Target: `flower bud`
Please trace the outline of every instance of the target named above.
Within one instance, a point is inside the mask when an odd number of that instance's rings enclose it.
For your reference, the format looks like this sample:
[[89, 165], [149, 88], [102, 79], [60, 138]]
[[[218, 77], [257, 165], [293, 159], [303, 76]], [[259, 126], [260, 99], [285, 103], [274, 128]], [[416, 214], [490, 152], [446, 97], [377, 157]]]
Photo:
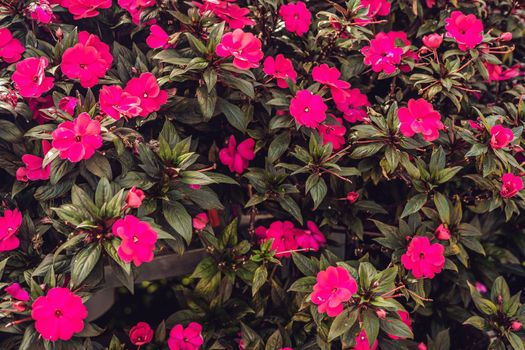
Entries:
[[449, 240], [450, 238], [450, 231], [447, 226], [447, 224], [440, 224], [436, 230], [435, 229], [436, 238], [440, 240]]
[[517, 331], [521, 329], [522, 325], [522, 323], [518, 321], [513, 321], [511, 325], [511, 327], [513, 331]]
[[422, 40], [425, 46], [431, 49], [436, 49], [440, 47], [443, 41], [443, 35], [437, 34], [431, 34], [423, 37]]
[[346, 198], [350, 203], [355, 203], [359, 197], [360, 196], [359, 193], [355, 192], [348, 192]]
[[127, 195], [126, 202], [127, 206], [130, 208], [138, 208], [141, 206], [142, 202], [145, 198], [145, 194], [144, 193], [141, 189], [137, 189], [134, 185], [129, 191]]
[[418, 350], [427, 350], [427, 346], [422, 342], [418, 344]]
[[387, 312], [383, 309], [378, 309], [376, 310], [376, 314], [380, 320], [381, 318], [382, 320], [386, 318], [387, 314]]
[[512, 40], [513, 36], [512, 33], [508, 32], [505, 32], [501, 34], [498, 39], [501, 41], [508, 41]]

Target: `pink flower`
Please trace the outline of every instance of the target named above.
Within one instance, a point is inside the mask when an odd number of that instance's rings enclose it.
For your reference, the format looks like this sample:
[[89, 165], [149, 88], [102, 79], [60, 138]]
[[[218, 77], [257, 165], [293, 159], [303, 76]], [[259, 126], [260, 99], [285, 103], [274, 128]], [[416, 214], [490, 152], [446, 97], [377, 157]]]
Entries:
[[55, 18], [51, 7], [49, 1], [45, 0], [40, 0], [37, 2], [32, 2], [27, 8], [28, 13], [30, 14], [31, 18], [39, 23], [45, 23], [43, 24], [51, 23]]
[[[427, 350], [427, 346], [422, 342], [421, 341], [418, 345], [418, 348], [416, 349], [421, 350]], [[428, 0], [427, 1], [428, 3]]]
[[481, 293], [486, 293], [488, 290], [486, 286], [482, 283], [478, 281], [476, 281], [475, 286], [478, 292]]
[[9, 286], [5, 288], [5, 291], [14, 299], [26, 302], [30, 300], [30, 296], [28, 292], [24, 289], [23, 289], [19, 283], [14, 283]]
[[39, 97], [44, 93], [50, 90], [53, 86], [54, 78], [45, 76], [45, 70], [48, 65], [48, 59], [45, 57], [35, 58], [37, 57], [31, 57], [16, 63], [16, 69], [12, 76], [15, 88], [16, 88], [21, 96], [26, 97]]
[[348, 192], [346, 198], [347, 201], [351, 203], [355, 203], [360, 196], [358, 192]]
[[468, 123], [471, 128], [477, 131], [481, 131], [485, 130], [485, 127], [484, 127], [482, 122], [481, 119], [478, 118], [478, 119], [474, 121], [475, 120], [468, 120]]
[[59, 124], [57, 128], [52, 134], [52, 146], [60, 151], [60, 159], [67, 159], [72, 162], [77, 162], [91, 158], [96, 150], [102, 146], [102, 141], [100, 124], [97, 120], [92, 120], [88, 113], [82, 113], [73, 121], [67, 121]]
[[252, 68], [257, 68], [264, 55], [261, 49], [261, 41], [251, 33], [246, 33], [240, 29], [236, 29], [232, 32], [226, 33], [222, 38], [220, 43], [216, 46], [216, 54], [221, 57], [227, 57], [234, 56], [233, 65], [238, 68], [244, 70]]
[[406, 270], [411, 270], [415, 278], [420, 278], [425, 277], [430, 279], [434, 278], [435, 274], [440, 273], [443, 268], [445, 261], [443, 254], [444, 248], [440, 243], [431, 244], [429, 238], [422, 236], [424, 237], [415, 237], [411, 240], [406, 253], [401, 256], [401, 261]]
[[11, 33], [8, 28], [0, 28], [0, 58], [7, 63], [12, 63], [20, 60], [22, 54], [25, 50], [24, 46], [21, 43], [18, 39], [13, 38]]
[[204, 342], [201, 332], [202, 332], [202, 327], [199, 323], [191, 322], [186, 329], [180, 324], [178, 324], [171, 329], [168, 341], [168, 346], [170, 350], [198, 350]]
[[378, 341], [376, 340], [372, 346], [370, 346], [367, 336], [366, 332], [363, 328], [358, 335], [355, 340], [356, 344], [354, 348], [354, 350], [376, 350], [378, 345]]
[[491, 127], [490, 132], [491, 135], [490, 144], [493, 149], [500, 149], [504, 148], [514, 139], [514, 135], [511, 129], [506, 128], [499, 124]]
[[368, 11], [367, 16], [372, 18], [378, 16], [388, 16], [389, 13], [391, 8], [391, 3], [386, 0], [361, 0], [361, 6], [366, 7], [368, 7]]
[[35, 328], [45, 340], [54, 341], [59, 339], [66, 341], [71, 339], [75, 333], [81, 332], [84, 328], [84, 319], [88, 316], [88, 312], [86, 308], [83, 304], [82, 299], [66, 288], [61, 288], [57, 287], [49, 290], [46, 296], [41, 296], [36, 299], [32, 306], [32, 310], [31, 317], [36, 321]]
[[514, 331], [519, 331], [522, 327], [522, 323], [518, 321], [513, 321], [511, 324], [511, 329]]
[[372, 66], [372, 70], [375, 72], [383, 72], [387, 74], [395, 73], [396, 67], [400, 64], [404, 52], [402, 48], [396, 46], [396, 38], [381, 31], [380, 33], [376, 34], [375, 38], [370, 41], [370, 45], [366, 46], [361, 49], [361, 52], [364, 56], [364, 64]]
[[[29, 180], [33, 181], [40, 180], [48, 180], [50, 176], [50, 164], [45, 167], [42, 167], [43, 162], [44, 158], [30, 154], [26, 154], [22, 156], [22, 160], [25, 166], [18, 169], [16, 173], [18, 181], [26, 182]], [[44, 140], [42, 142], [42, 148], [44, 157], [48, 152], [51, 148], [51, 144], [48, 141]]]
[[498, 38], [499, 40], [504, 41], [511, 41], [513, 38], [513, 34], [510, 32], [503, 32]]
[[313, 94], [308, 90], [299, 90], [291, 101], [290, 106], [290, 113], [295, 119], [298, 124], [311, 128], [315, 128], [326, 119], [326, 112], [328, 108], [321, 96]]
[[242, 174], [249, 164], [249, 161], [253, 160], [255, 157], [254, 149], [255, 145], [255, 141], [253, 139], [249, 138], [243, 141], [238, 146], [235, 137], [231, 135], [227, 146], [220, 150], [219, 155], [219, 159], [224, 165], [228, 166], [231, 172], [235, 172], [239, 174]]
[[422, 39], [423, 43], [427, 48], [435, 50], [441, 46], [443, 39], [443, 34], [440, 35], [435, 33], [434, 34], [430, 34], [423, 37]]
[[332, 118], [333, 122], [330, 124], [324, 123], [317, 126], [318, 131], [323, 140], [323, 144], [331, 143], [334, 151], [339, 150], [345, 144], [345, 140], [346, 128], [343, 126], [341, 118], [334, 117]]
[[127, 93], [133, 96], [140, 98], [140, 107], [142, 110], [139, 115], [146, 118], [150, 113], [158, 111], [162, 105], [166, 103], [168, 96], [166, 91], [160, 89], [155, 76], [151, 73], [147, 72], [148, 73], [143, 73], [137, 78], [132, 78], [127, 84], [124, 90]]
[[202, 231], [205, 228], [209, 221], [207, 214], [203, 212], [196, 215], [192, 220], [193, 228], [198, 231]]
[[19, 247], [20, 242], [17, 236], [18, 230], [22, 223], [22, 215], [17, 209], [12, 210], [4, 210], [4, 216], [0, 218], [0, 252], [9, 251], [16, 249]]
[[63, 97], [59, 102], [59, 108], [67, 113], [71, 115], [74, 115], [75, 110], [78, 103], [78, 99], [74, 97]]
[[297, 74], [290, 59], [285, 58], [282, 54], [278, 54], [275, 58], [271, 57], [267, 57], [264, 62], [264, 67], [263, 69], [265, 73], [276, 78], [277, 84], [280, 88], [286, 88], [288, 87], [286, 79], [289, 79], [295, 83], [296, 82]]
[[[413, 328], [411, 326], [412, 322], [410, 318], [410, 314], [406, 311], [404, 311], [398, 310], [397, 313], [400, 317], [401, 321], [405, 324], [411, 329]], [[389, 338], [396, 340], [399, 339], [404, 339], [404, 338], [396, 336], [392, 334], [387, 334]]]
[[446, 24], [445, 28], [447, 31], [446, 35], [449, 37], [454, 38], [458, 44], [459, 50], [465, 51], [468, 49], [472, 49], [482, 42], [483, 38], [483, 25], [481, 20], [477, 19], [475, 15], [472, 14], [466, 15], [459, 11], [453, 11], [450, 17], [445, 20]]
[[308, 32], [311, 22], [311, 18], [312, 16], [305, 3], [301, 1], [297, 1], [299, 2], [286, 4], [281, 6], [279, 10], [279, 14], [285, 23], [286, 28], [289, 32], [296, 33], [299, 37]]
[[328, 86], [331, 88], [341, 89], [345, 90], [351, 88], [349, 83], [339, 79], [340, 73], [337, 67], [330, 67], [326, 64], [322, 64], [313, 68], [312, 72], [312, 76], [315, 81]]
[[248, 17], [251, 11], [247, 8], [242, 8], [235, 4], [235, 0], [203, 0], [202, 4], [195, 1], [191, 2], [199, 9], [199, 14], [203, 14], [208, 11], [212, 12], [220, 19], [226, 22], [231, 29], [241, 29], [247, 25], [252, 26], [256, 23]]
[[112, 0], [61, 0], [61, 6], [68, 9], [70, 13], [74, 15], [74, 19], [77, 20], [85, 18], [95, 17], [99, 15], [98, 9], [105, 9], [110, 8], [112, 4]]
[[311, 297], [312, 302], [317, 305], [319, 313], [326, 313], [330, 317], [334, 317], [340, 314], [343, 310], [343, 304], [351, 299], [358, 289], [356, 281], [345, 268], [339, 266], [337, 267], [330, 266], [324, 271], [320, 271], [317, 275], [316, 279], [317, 283], [314, 285]]
[[387, 312], [383, 309], [377, 309], [376, 312], [377, 317], [380, 319], [384, 320], [386, 318], [387, 314]]
[[104, 86], [100, 91], [99, 95], [100, 105], [100, 110], [116, 120], [118, 120], [123, 116], [127, 118], [137, 117], [142, 111], [140, 98], [124, 91], [120, 86]]
[[152, 341], [154, 333], [153, 329], [150, 327], [148, 323], [144, 322], [139, 322], [134, 326], [132, 327], [129, 333], [129, 337], [132, 344], [136, 346], [141, 346], [149, 343]]
[[502, 81], [512, 79], [520, 75], [520, 66], [521, 65], [517, 64], [509, 68], [504, 70], [503, 66], [489, 63], [484, 61], [485, 68], [486, 67], [489, 74], [488, 82], [497, 81]]
[[436, 4], [437, 0], [425, 0], [426, 6], [429, 8], [431, 8]]
[[370, 105], [367, 96], [358, 89], [354, 88], [355, 89], [341, 90], [332, 89], [332, 95], [337, 108], [339, 110], [343, 113], [343, 118], [347, 121], [353, 123], [359, 121], [363, 121], [367, 116], [367, 112], [366, 107]]
[[167, 49], [171, 46], [168, 42], [170, 37], [169, 36], [164, 30], [163, 28], [157, 25], [152, 25], [150, 28], [150, 35], [146, 38], [146, 42], [149, 47], [154, 49], [159, 48]]
[[500, 191], [500, 195], [504, 198], [509, 198], [513, 197], [522, 190], [524, 186], [522, 178], [511, 173], [507, 173], [502, 176], [502, 186]]
[[446, 224], [440, 224], [435, 231], [436, 238], [440, 240], [449, 240], [451, 235], [450, 232], [450, 231]]
[[157, 234], [147, 222], [140, 221], [139, 219], [132, 215], [126, 215], [124, 219], [120, 219], [115, 222], [112, 227], [113, 234], [122, 240], [117, 252], [119, 256], [125, 263], [130, 263], [132, 260], [135, 266], [139, 266], [144, 262], [149, 262], [153, 260], [154, 254], [155, 244], [157, 240]]
[[416, 133], [420, 133], [426, 141], [435, 141], [439, 136], [439, 130], [443, 130], [444, 126], [440, 120], [441, 116], [440, 113], [433, 108], [432, 104], [421, 98], [416, 100], [410, 99], [408, 103], [408, 107], [403, 107], [399, 109], [398, 116], [400, 123], [400, 130], [403, 135], [407, 137], [411, 137]]
[[146, 197], [144, 193], [141, 189], [137, 189], [134, 185], [128, 192], [126, 199], [126, 205], [130, 208], [138, 208], [141, 206], [142, 202], [145, 198]]
[[[130, 14], [132, 18], [133, 23], [140, 25], [140, 18], [141, 14], [144, 10], [144, 9], [155, 5], [156, 0], [118, 0], [118, 5], [123, 8], [127, 10]], [[153, 21], [149, 21], [147, 24]]]
[[274, 221], [267, 230], [263, 225], [256, 228], [256, 235], [264, 242], [273, 238], [272, 250], [276, 251], [275, 257], [287, 257], [291, 256], [291, 250], [296, 250], [298, 246], [295, 236], [295, 229], [293, 223], [289, 221]]
[[295, 230], [296, 236], [296, 241], [298, 246], [304, 249], [310, 249], [317, 252], [320, 248], [326, 244], [326, 239], [324, 235], [313, 221], [307, 221], [307, 225], [308, 229], [304, 230], [300, 229]]
[[85, 88], [90, 88], [97, 84], [99, 78], [103, 77], [112, 65], [113, 59], [109, 51], [109, 47], [96, 36], [84, 31], [79, 33], [79, 39], [77, 44], [64, 52], [61, 65], [62, 72], [69, 78], [74, 79], [79, 79], [81, 85]]

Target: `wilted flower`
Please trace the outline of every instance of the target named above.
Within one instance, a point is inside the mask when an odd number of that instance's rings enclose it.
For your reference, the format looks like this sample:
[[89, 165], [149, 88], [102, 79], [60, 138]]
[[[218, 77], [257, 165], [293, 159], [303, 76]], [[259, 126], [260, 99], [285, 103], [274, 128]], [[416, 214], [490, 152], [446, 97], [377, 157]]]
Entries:
[[484, 61], [485, 68], [486, 67], [489, 74], [488, 82], [495, 81], [502, 81], [512, 79], [520, 75], [520, 65], [516, 64], [508, 69], [504, 69], [502, 65], [492, 64]]
[[317, 305], [319, 313], [327, 313], [327, 316], [334, 317], [340, 314], [343, 310], [343, 303], [348, 302], [358, 290], [356, 281], [355, 280], [344, 267], [339, 266], [335, 267], [331, 266], [324, 271], [320, 271], [317, 275], [316, 279], [317, 283], [314, 285], [311, 297], [312, 302]]
[[511, 173], [507, 173], [502, 176], [502, 186], [500, 191], [500, 195], [504, 198], [510, 198], [515, 196], [518, 192], [522, 190], [524, 186], [522, 178]]
[[30, 296], [28, 292], [24, 289], [23, 289], [19, 283], [12, 283], [12, 284], [5, 288], [5, 291], [14, 299], [26, 302], [30, 300]]
[[61, 288], [57, 287], [49, 290], [47, 295], [38, 297], [32, 305], [31, 317], [35, 320], [35, 328], [45, 340], [53, 341], [60, 340], [66, 341], [72, 338], [75, 333], [81, 332], [84, 328], [84, 319], [88, 316], [88, 312], [82, 301], [82, 299], [66, 288]]
[[140, 322], [132, 327], [129, 333], [129, 337], [132, 344], [136, 346], [141, 346], [149, 343], [152, 341], [154, 333], [153, 329], [150, 327], [148, 323], [144, 322]]
[[[50, 164], [42, 168], [44, 158], [30, 154], [26, 154], [22, 156], [22, 160], [25, 166], [18, 169], [16, 173], [17, 180], [24, 182], [26, 182], [29, 180], [33, 181], [40, 180], [45, 180], [49, 179], [50, 175]], [[48, 152], [51, 148], [51, 144], [46, 140], [42, 140], [42, 146], [43, 156], [45, 157]]]
[[242, 174], [249, 164], [249, 161], [253, 160], [255, 157], [254, 149], [255, 145], [255, 141], [253, 139], [249, 138], [243, 141], [237, 145], [237, 141], [233, 135], [231, 135], [227, 146], [220, 150], [219, 155], [220, 160], [224, 165], [228, 166], [231, 172], [235, 172], [239, 174]]

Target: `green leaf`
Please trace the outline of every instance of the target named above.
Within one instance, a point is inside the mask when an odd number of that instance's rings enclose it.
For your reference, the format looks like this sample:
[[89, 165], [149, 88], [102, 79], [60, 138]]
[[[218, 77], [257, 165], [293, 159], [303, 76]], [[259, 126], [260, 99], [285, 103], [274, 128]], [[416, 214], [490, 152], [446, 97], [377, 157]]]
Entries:
[[442, 194], [438, 192], [436, 192], [433, 197], [435, 206], [438, 211], [441, 221], [444, 223], [450, 224], [450, 209], [448, 201], [446, 197]]
[[331, 342], [338, 337], [347, 331], [352, 328], [356, 321], [358, 313], [356, 309], [349, 309], [347, 308], [340, 314], [334, 319], [330, 327], [328, 337], [328, 341]]
[[297, 280], [289, 287], [288, 291], [311, 293], [313, 289], [313, 287], [316, 283], [316, 277], [310, 276], [306, 276], [308, 277], [304, 277]]
[[217, 102], [217, 106], [220, 110], [225, 115], [227, 119], [230, 124], [241, 132], [245, 133], [248, 125], [250, 121], [249, 116], [245, 113], [237, 106], [231, 103], [224, 99], [219, 98]]
[[81, 284], [89, 275], [98, 262], [100, 257], [101, 251], [101, 245], [98, 243], [93, 243], [76, 254], [72, 261], [71, 266], [71, 280], [72, 288], [78, 288]]
[[486, 322], [482, 317], [478, 316], [472, 316], [462, 323], [465, 325], [470, 325], [478, 329], [478, 330], [485, 331], [486, 329]]
[[215, 89], [211, 89], [210, 92], [206, 86], [202, 86], [197, 89], [196, 93], [197, 101], [199, 105], [202, 114], [205, 120], [210, 120], [214, 114], [215, 109], [217, 101], [217, 94]]
[[184, 207], [178, 202], [171, 201], [169, 202], [165, 201], [163, 204], [163, 214], [166, 220], [169, 224], [178, 234], [182, 236], [188, 245], [190, 244], [192, 237], [192, 219]]
[[380, 324], [377, 316], [372, 309], [367, 309], [366, 311], [362, 312], [361, 317], [362, 315], [362, 320], [364, 329], [367, 335], [368, 340], [369, 344], [373, 344], [376, 340], [379, 333]]
[[423, 207], [427, 200], [427, 195], [423, 193], [416, 195], [409, 200], [406, 205], [400, 217], [401, 218], [403, 218], [409, 215], [417, 212]]
[[521, 350], [525, 349], [525, 347], [522, 340], [521, 339], [517, 334], [511, 332], [507, 332], [509, 333], [506, 333], [506, 337], [509, 342], [514, 350]]
[[413, 339], [413, 334], [411, 328], [399, 319], [391, 318], [387, 318], [384, 320], [380, 320], [381, 329], [388, 334], [391, 334], [398, 337], [406, 339]]
[[274, 350], [283, 348], [283, 341], [281, 333], [279, 329], [278, 329], [269, 337], [266, 343], [265, 350]]
[[277, 160], [289, 149], [291, 138], [290, 133], [286, 130], [274, 138], [271, 143], [268, 150], [268, 162], [273, 163]]
[[105, 178], [112, 179], [112, 172], [110, 164], [107, 158], [98, 153], [96, 153], [85, 162], [86, 168], [93, 174], [101, 178]]
[[0, 119], [0, 139], [10, 143], [15, 143], [23, 140], [23, 135], [19, 128], [13, 123], [9, 121], [2, 119]]
[[301, 225], [303, 224], [303, 220], [300, 208], [294, 200], [294, 199], [289, 196], [283, 196], [279, 201], [280, 206], [294, 217]]
[[314, 207], [313, 210], [316, 210], [320, 204], [321, 204], [325, 197], [327, 193], [327, 186], [324, 180], [325, 179], [320, 178], [319, 179], [315, 185], [310, 189], [310, 194], [312, 197], [314, 203]]
[[318, 263], [317, 265], [313, 260], [313, 259], [307, 257], [302, 254], [296, 252], [292, 252], [292, 259], [297, 268], [306, 276], [316, 276], [319, 271]]
[[384, 143], [373, 143], [365, 145], [359, 146], [354, 149], [350, 155], [351, 158], [356, 159], [361, 159], [365, 158], [370, 157], [375, 154], [384, 147]]
[[259, 290], [266, 282], [268, 278], [268, 273], [267, 269], [265, 265], [260, 265], [255, 271], [253, 280], [252, 285], [252, 296], [255, 296]]

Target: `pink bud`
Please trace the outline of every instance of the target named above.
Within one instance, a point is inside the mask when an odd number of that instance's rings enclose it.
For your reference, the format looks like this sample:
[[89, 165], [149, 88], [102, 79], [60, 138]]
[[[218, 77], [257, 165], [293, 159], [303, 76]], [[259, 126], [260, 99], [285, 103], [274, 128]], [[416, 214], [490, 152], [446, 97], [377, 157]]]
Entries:
[[443, 34], [429, 34], [431, 35], [424, 36], [422, 40], [425, 46], [431, 49], [435, 49], [439, 48], [443, 41]]
[[513, 331], [517, 331], [521, 329], [522, 325], [522, 323], [518, 321], [513, 321], [511, 325], [511, 327]]
[[55, 34], [58, 40], [60, 41], [63, 37], [63, 30], [59, 27], [55, 32]]
[[26, 303], [22, 301], [17, 301], [12, 304], [14, 309], [19, 312], [23, 312], [25, 311], [27, 307], [26, 308]]
[[198, 214], [193, 218], [192, 222], [194, 229], [198, 231], [202, 231], [205, 228], [209, 221], [207, 214], [203, 212]]
[[145, 198], [145, 194], [144, 193], [141, 189], [137, 189], [134, 185], [129, 191], [126, 199], [126, 203], [129, 208], [138, 208], [141, 206], [142, 202]]
[[440, 224], [436, 230], [435, 231], [435, 232], [437, 239], [442, 240], [449, 240], [450, 238], [450, 231], [447, 226], [446, 224]]
[[486, 286], [482, 283], [478, 281], [475, 284], [475, 286], [476, 288], [479, 293], [486, 293], [488, 290]]
[[512, 40], [513, 37], [512, 33], [508, 32], [506, 32], [502, 33], [499, 37], [499, 40], [504, 41], [508, 41]]
[[359, 197], [360, 196], [359, 193], [355, 192], [348, 192], [346, 198], [350, 203], [355, 203]]
[[376, 311], [376, 315], [381, 319], [385, 319], [387, 315], [387, 312], [383, 309], [377, 309]]
[[418, 344], [418, 350], [427, 350], [427, 346], [422, 342]]

